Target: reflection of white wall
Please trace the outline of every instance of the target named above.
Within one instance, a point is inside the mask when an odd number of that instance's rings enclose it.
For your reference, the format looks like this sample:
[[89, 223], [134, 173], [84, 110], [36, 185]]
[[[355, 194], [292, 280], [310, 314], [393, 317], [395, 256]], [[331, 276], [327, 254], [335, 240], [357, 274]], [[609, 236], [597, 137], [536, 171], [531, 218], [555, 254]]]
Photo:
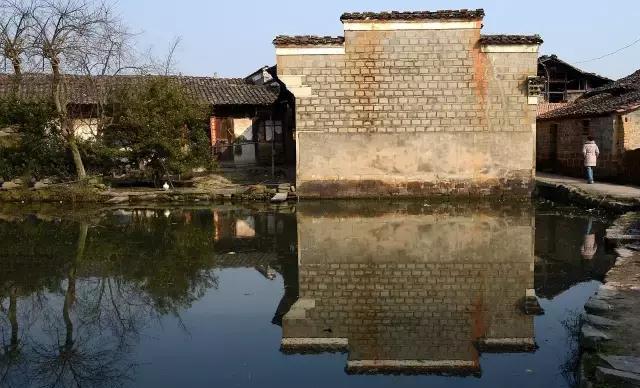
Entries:
[[249, 141], [253, 140], [253, 127], [252, 129], [253, 120], [250, 118], [243, 118], [241, 119], [233, 119], [234, 131], [235, 138], [242, 136]]
[[274, 132], [279, 135], [282, 134], [282, 122], [278, 120], [266, 120], [265, 123], [265, 137], [266, 141], [272, 141]]
[[[234, 131], [234, 135], [236, 139], [242, 135], [246, 141], [253, 141], [253, 120], [249, 118], [243, 118], [241, 119], [233, 119]], [[234, 147], [234, 161], [237, 163], [253, 163], [256, 161], [255, 146], [254, 144], [247, 144]]]
[[236, 237], [241, 238], [250, 238], [255, 237], [256, 233], [255, 232], [255, 221], [254, 217], [250, 216], [243, 220], [240, 219], [236, 221]]
[[77, 137], [83, 140], [87, 140], [94, 139], [96, 136], [98, 128], [98, 118], [88, 118], [86, 119], [74, 119], [73, 124], [74, 131]]

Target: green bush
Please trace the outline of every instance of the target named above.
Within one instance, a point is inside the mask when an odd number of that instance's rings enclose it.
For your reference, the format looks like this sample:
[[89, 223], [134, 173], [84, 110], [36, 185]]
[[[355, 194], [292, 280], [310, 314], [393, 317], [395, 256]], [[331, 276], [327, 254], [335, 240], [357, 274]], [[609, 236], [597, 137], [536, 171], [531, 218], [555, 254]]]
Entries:
[[73, 175], [73, 165], [63, 140], [59, 135], [55, 120], [56, 114], [53, 105], [48, 101], [22, 102], [12, 98], [0, 100], [0, 127], [4, 128], [12, 126], [18, 129], [19, 140], [15, 146], [0, 148], [0, 177], [11, 179], [19, 177], [31, 177], [40, 178], [48, 176], [55, 176], [68, 177]]
[[211, 168], [213, 163], [207, 134], [208, 116], [207, 107], [197, 104], [193, 99], [186, 95], [180, 85], [167, 78], [150, 77], [134, 85], [129, 85], [116, 90], [111, 97], [107, 114], [112, 120], [104, 129], [104, 140], [109, 146], [120, 150], [122, 155], [134, 165], [144, 165], [147, 173], [157, 181], [163, 176], [188, 173], [195, 168]]
[[[96, 139], [86, 141], [76, 139], [86, 169], [89, 174], [109, 175], [113, 173], [123, 173], [128, 167], [146, 166], [143, 173], [157, 181], [166, 176], [190, 173], [195, 168], [213, 168], [208, 132], [208, 108], [198, 104], [184, 93], [181, 86], [167, 78], [149, 77], [144, 80], [115, 89], [110, 95], [105, 114], [109, 118]], [[0, 148], [0, 177], [7, 179], [23, 177], [40, 179], [49, 176], [57, 176], [64, 179], [72, 179], [75, 175], [73, 160], [57, 125], [60, 121], [52, 103], [46, 100], [26, 102], [14, 98], [0, 99], [0, 128], [13, 127], [18, 128], [19, 138], [15, 146]]]

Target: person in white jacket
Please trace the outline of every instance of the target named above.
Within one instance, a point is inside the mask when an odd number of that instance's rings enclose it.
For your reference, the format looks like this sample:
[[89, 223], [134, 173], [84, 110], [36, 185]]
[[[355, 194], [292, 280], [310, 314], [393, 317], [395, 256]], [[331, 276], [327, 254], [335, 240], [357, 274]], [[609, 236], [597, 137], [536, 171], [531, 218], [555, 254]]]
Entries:
[[587, 179], [589, 184], [594, 184], [594, 168], [597, 164], [597, 159], [599, 155], [600, 151], [594, 140], [593, 136], [588, 136], [583, 148], [584, 164], [586, 168], [587, 175]]

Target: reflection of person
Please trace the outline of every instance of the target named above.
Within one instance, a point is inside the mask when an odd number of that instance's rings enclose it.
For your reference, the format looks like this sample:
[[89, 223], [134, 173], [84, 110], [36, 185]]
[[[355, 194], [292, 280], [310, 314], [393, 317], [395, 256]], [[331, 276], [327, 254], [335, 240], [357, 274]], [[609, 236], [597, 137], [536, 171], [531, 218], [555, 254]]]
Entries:
[[595, 255], [597, 251], [596, 237], [594, 232], [592, 230], [593, 219], [590, 216], [588, 223], [587, 229], [584, 237], [584, 241], [581, 249], [581, 253], [584, 259], [588, 260], [592, 259]]
[[599, 149], [594, 140], [593, 136], [588, 136], [583, 148], [584, 163], [586, 170], [588, 183], [593, 185], [594, 181], [594, 177], [593, 170], [597, 163], [597, 159], [599, 155]]

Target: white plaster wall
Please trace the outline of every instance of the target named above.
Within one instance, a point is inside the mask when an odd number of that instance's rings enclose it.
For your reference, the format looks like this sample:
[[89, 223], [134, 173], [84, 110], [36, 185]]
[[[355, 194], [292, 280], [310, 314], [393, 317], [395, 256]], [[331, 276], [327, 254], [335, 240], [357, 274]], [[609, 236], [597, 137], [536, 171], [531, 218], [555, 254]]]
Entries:
[[[255, 163], [256, 159], [255, 146], [254, 144], [248, 144], [234, 147], [234, 162], [240, 164], [244, 164]], [[253, 119], [249, 118], [237, 118], [233, 120], [235, 138], [242, 136], [248, 141], [253, 141]], [[235, 150], [239, 147], [241, 147], [241, 154], [235, 153]]]
[[98, 129], [98, 118], [88, 118], [86, 119], [75, 119], [73, 122], [73, 127], [77, 138], [84, 140], [90, 140], [95, 139]]

